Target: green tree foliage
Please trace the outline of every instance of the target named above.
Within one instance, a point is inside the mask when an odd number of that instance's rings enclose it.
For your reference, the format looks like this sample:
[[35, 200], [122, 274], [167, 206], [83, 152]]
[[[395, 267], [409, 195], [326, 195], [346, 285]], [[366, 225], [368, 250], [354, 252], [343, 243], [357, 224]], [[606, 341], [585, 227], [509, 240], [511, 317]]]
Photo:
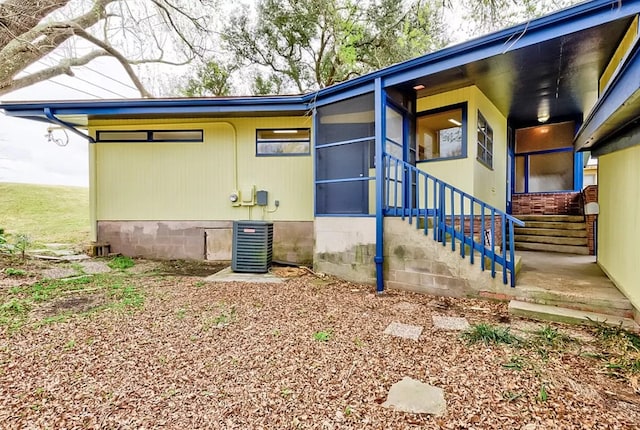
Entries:
[[182, 95], [189, 97], [218, 96], [229, 96], [232, 92], [231, 76], [234, 70], [234, 66], [230, 65], [221, 64], [213, 60], [209, 60], [195, 70], [195, 75], [188, 79], [187, 83], [181, 88]]
[[438, 0], [373, 0], [366, 2], [354, 0], [259, 0], [257, 7], [257, 16], [252, 21], [246, 8], [236, 11], [231, 17], [222, 35], [226, 48], [233, 56], [235, 64], [239, 67], [253, 67], [253, 91], [259, 94], [266, 94], [277, 90], [303, 92], [328, 86], [394, 63], [418, 56], [446, 45], [444, 27], [441, 19], [442, 3]]
[[446, 0], [448, 7], [453, 8], [460, 7], [457, 13], [463, 12], [465, 24], [463, 30], [470, 36], [486, 33], [530, 20], [570, 6], [584, 0]]

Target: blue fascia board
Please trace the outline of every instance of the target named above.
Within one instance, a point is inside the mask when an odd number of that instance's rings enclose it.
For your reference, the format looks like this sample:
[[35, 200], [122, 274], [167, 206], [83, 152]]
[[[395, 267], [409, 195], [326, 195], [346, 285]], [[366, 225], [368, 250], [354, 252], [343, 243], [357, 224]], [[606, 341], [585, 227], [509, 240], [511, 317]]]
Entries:
[[598, 0], [580, 4], [528, 22], [450, 47], [404, 62], [389, 67], [321, 90], [313, 95], [319, 99], [374, 81], [378, 77], [382, 78], [384, 87], [388, 87], [422, 77], [427, 75], [489, 57], [558, 37], [591, 27], [600, 25], [640, 13], [640, 0], [628, 0], [620, 2], [609, 0]]
[[635, 44], [626, 60], [614, 78], [609, 84], [605, 92], [598, 100], [578, 132], [574, 141], [575, 150], [587, 150], [596, 146], [629, 123], [638, 118], [640, 110], [640, 40], [637, 39]]
[[139, 99], [50, 102], [45, 101], [37, 102], [0, 102], [0, 109], [4, 110], [7, 115], [22, 117], [44, 117], [44, 108], [48, 108], [57, 115], [102, 115], [106, 116], [119, 115], [171, 114], [232, 113], [272, 112], [291, 111], [304, 113], [309, 109], [300, 96], [283, 96], [281, 97], [257, 97], [206, 99]]

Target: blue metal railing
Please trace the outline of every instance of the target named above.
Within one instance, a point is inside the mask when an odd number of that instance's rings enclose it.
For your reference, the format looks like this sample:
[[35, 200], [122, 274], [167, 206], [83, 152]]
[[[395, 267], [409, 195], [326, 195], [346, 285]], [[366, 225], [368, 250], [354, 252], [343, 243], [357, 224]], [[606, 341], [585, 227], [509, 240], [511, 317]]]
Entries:
[[[522, 221], [496, 208], [417, 168], [411, 164], [385, 153], [384, 158], [384, 198], [383, 207], [385, 216], [398, 216], [408, 220], [409, 224], [415, 223], [417, 229], [422, 228], [425, 235], [430, 234], [429, 228], [434, 239], [446, 246], [449, 240], [452, 251], [456, 251], [456, 241], [458, 241], [460, 255], [464, 259], [468, 251], [470, 263], [474, 265], [474, 251], [479, 252], [481, 257], [481, 269], [485, 271], [486, 259], [490, 262], [491, 276], [496, 277], [496, 264], [503, 266], [503, 282], [514, 288], [515, 282], [514, 226], [525, 226]], [[500, 245], [500, 252], [496, 252], [495, 245]], [[504, 246], [504, 241], [508, 239], [508, 246]]]

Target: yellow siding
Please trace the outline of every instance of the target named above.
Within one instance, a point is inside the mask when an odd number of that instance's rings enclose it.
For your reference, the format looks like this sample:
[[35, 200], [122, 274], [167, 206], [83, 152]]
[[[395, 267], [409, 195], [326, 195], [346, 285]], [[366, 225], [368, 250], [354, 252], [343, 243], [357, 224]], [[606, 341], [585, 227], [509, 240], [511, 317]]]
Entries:
[[[243, 219], [313, 220], [313, 199], [312, 156], [255, 157], [255, 129], [260, 128], [297, 128], [312, 127], [309, 117], [289, 117], [284, 118], [235, 118], [226, 120], [128, 120], [92, 121], [89, 128], [94, 135], [96, 129], [160, 129], [203, 128], [205, 143], [134, 143], [122, 144], [100, 143], [95, 145], [96, 220], [218, 220]], [[279, 199], [280, 207], [272, 214], [264, 213], [261, 207], [232, 207], [228, 196], [235, 190], [246, 190], [255, 185], [257, 190], [269, 191], [270, 209], [274, 209], [273, 202]]]
[[640, 265], [640, 225], [639, 221], [640, 207], [640, 151], [640, 144], [629, 148], [599, 157], [598, 176], [600, 214], [598, 220], [598, 263], [623, 293], [629, 298], [636, 308], [640, 310], [640, 277], [637, 272]]
[[[473, 195], [499, 209], [504, 210], [506, 206], [507, 134], [507, 120], [491, 102], [480, 90], [476, 89], [475, 108], [469, 111], [470, 123], [475, 123], [471, 133], [473, 142], [469, 148], [469, 158], [474, 161], [474, 184]], [[493, 129], [493, 168], [489, 170], [487, 166], [476, 160], [477, 154], [476, 132], [477, 128], [477, 113], [478, 109]]]
[[599, 93], [602, 94], [602, 93], [614, 75], [619, 65], [623, 60], [637, 39], [639, 31], [639, 18], [636, 16], [619, 45], [601, 77], [599, 83]]
[[[467, 158], [461, 159], [437, 161], [418, 164], [419, 168], [440, 179], [504, 211], [506, 204], [506, 156], [507, 134], [507, 120], [482, 92], [474, 86], [464, 88], [419, 99], [417, 103], [417, 111], [420, 112], [460, 103], [467, 102]], [[478, 108], [494, 130], [493, 170], [488, 168], [477, 160], [477, 114]]]
[[475, 86], [471, 86], [427, 97], [424, 97], [417, 100], [417, 113], [464, 102], [468, 102], [467, 151], [467, 158], [460, 159], [418, 163], [418, 167], [424, 171], [472, 195], [474, 190], [473, 183], [474, 177], [473, 172], [475, 160], [475, 140], [476, 118], [474, 113], [475, 97], [477, 90]]

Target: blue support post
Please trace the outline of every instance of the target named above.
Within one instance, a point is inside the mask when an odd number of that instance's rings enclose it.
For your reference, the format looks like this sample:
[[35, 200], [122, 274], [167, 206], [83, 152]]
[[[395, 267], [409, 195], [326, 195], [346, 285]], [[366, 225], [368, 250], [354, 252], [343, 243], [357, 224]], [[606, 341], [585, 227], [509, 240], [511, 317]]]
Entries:
[[375, 87], [375, 157], [376, 179], [376, 253], [374, 260], [376, 267], [376, 292], [381, 294], [384, 290], [384, 275], [383, 271], [384, 253], [384, 232], [383, 195], [384, 168], [383, 166], [384, 156], [385, 124], [384, 125], [385, 101], [385, 96], [382, 84], [382, 79], [379, 77], [375, 79], [374, 89]]

